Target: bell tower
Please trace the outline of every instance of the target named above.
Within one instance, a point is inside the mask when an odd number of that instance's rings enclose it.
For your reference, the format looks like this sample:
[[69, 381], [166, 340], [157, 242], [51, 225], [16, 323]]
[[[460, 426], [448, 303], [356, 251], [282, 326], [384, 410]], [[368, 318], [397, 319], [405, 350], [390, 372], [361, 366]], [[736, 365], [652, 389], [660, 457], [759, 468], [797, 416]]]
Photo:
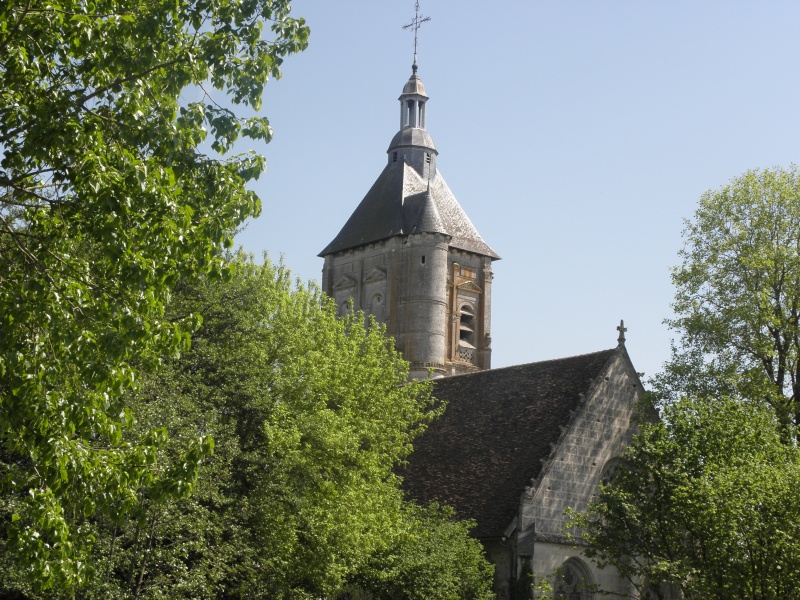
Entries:
[[394, 338], [398, 349], [411, 364], [411, 377], [438, 377], [487, 369], [491, 367], [491, 300], [492, 262], [500, 258], [483, 240], [463, 210], [438, 170], [438, 152], [426, 128], [426, 106], [429, 98], [419, 75], [415, 56], [412, 72], [400, 95], [400, 128], [389, 144], [387, 165], [333, 241], [318, 255], [324, 258], [322, 290], [335, 299], [341, 315], [347, 310], [351, 299], [356, 310], [362, 310], [386, 326], [387, 334]]

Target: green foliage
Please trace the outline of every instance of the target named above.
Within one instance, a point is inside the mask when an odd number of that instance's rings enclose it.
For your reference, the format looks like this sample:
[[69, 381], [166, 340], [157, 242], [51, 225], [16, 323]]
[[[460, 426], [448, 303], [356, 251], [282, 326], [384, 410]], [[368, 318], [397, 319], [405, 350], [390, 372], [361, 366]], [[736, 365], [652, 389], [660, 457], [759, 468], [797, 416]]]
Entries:
[[626, 455], [628, 469], [617, 470], [613, 484], [603, 488], [587, 514], [573, 517], [592, 548], [586, 552], [601, 563], [614, 565], [641, 592], [645, 587], [650, 597], [775, 599], [795, 596], [800, 579], [800, 503], [795, 492], [800, 481], [800, 456], [796, 442], [800, 393], [800, 173], [795, 168], [749, 171], [719, 190], [704, 193], [693, 219], [685, 224], [682, 264], [673, 271], [676, 317], [667, 323], [680, 335], [671, 360], [653, 382], [665, 411], [660, 422], [645, 422]]
[[269, 263], [259, 266], [240, 256], [233, 261], [230, 280], [210, 279], [179, 285], [167, 317], [178, 319], [187, 314], [203, 314], [203, 323], [193, 335], [192, 347], [180, 357], [168, 360], [158, 375], [150, 376], [127, 399], [140, 419], [128, 434], [135, 439], [158, 423], [168, 429], [169, 441], [160, 446], [159, 464], [179, 464], [200, 433], [215, 439], [213, 455], [206, 455], [192, 496], [178, 501], [161, 502], [144, 492], [137, 495], [133, 521], [95, 518], [91, 523], [98, 577], [81, 593], [88, 598], [294, 598], [327, 597], [339, 590], [346, 578], [395, 535], [404, 505], [392, 467], [410, 452], [412, 439], [438, 411], [433, 407], [429, 381], [406, 382], [407, 366], [379, 326], [366, 326], [360, 313], [339, 320], [332, 302], [313, 287], [293, 286], [288, 272]]
[[371, 599], [392, 600], [488, 600], [494, 597], [492, 589], [493, 566], [485, 560], [481, 543], [469, 536], [469, 531], [475, 523], [454, 520], [452, 509], [433, 505], [423, 508], [407, 503], [402, 510], [402, 521], [397, 530], [389, 533], [386, 545], [373, 555], [354, 577], [345, 592], [338, 596], [343, 600]]
[[[92, 514], [121, 522], [135, 515], [145, 492], [153, 502], [183, 497], [193, 488], [199, 458], [209, 450], [202, 438], [182, 447], [183, 456], [169, 468], [158, 461], [167, 432], [156, 426], [135, 438], [128, 434], [134, 418], [122, 397], [138, 383], [138, 368], [155, 366], [162, 356], [175, 356], [188, 348], [190, 330], [197, 324], [189, 312], [174, 320], [164, 319], [164, 306], [176, 281], [199, 274], [221, 275], [225, 269], [219, 255], [243, 220], [260, 212], [259, 200], [245, 186], [264, 169], [263, 158], [249, 154], [218, 160], [204, 155], [197, 147], [210, 134], [211, 147], [226, 152], [237, 138], [269, 139], [269, 126], [264, 118], [240, 119], [208, 98], [203, 86], [212, 85], [234, 103], [258, 109], [268, 76], [278, 77], [283, 56], [304, 49], [309, 33], [303, 21], [288, 18], [289, 0], [156, 0], [135, 3], [118, 0], [11, 0], [0, 4], [0, 389], [0, 492], [9, 548], [25, 566], [25, 576], [39, 588], [74, 588], [91, 578]], [[188, 87], [203, 99], [192, 103], [180, 97]]]
[[673, 306], [677, 317], [667, 323], [681, 336], [664, 373], [655, 379], [656, 386], [664, 397], [675, 399], [685, 394], [701, 397], [729, 394], [753, 401], [768, 403], [774, 410], [786, 439], [791, 426], [800, 424], [798, 401], [800, 389], [800, 172], [794, 165], [788, 169], [749, 171], [721, 189], [704, 194], [692, 221], [687, 222], [681, 254], [682, 264], [672, 272], [677, 294]]
[[800, 453], [796, 447], [782, 443], [771, 408], [730, 399], [702, 400], [681, 399], [667, 406], [659, 423], [642, 423], [642, 430], [625, 453], [626, 469], [617, 469], [613, 483], [604, 487], [585, 515], [573, 515], [572, 525], [582, 528], [584, 541], [591, 545], [585, 552], [602, 566], [613, 565], [641, 592], [646, 584], [652, 597], [665, 598], [668, 590], [679, 590], [684, 599], [779, 599], [793, 597], [800, 586], [800, 499], [796, 492], [800, 483]]

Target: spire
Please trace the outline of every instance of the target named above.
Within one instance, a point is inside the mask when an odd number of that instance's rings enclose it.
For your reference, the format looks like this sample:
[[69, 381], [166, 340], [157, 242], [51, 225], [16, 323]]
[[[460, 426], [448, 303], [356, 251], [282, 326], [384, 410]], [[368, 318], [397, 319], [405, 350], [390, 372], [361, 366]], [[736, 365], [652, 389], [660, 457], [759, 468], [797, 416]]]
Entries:
[[403, 209], [405, 213], [404, 217], [405, 225], [404, 231], [408, 234], [425, 233], [437, 233], [449, 235], [440, 214], [435, 202], [430, 193], [430, 187], [426, 192], [405, 198]]
[[419, 1], [415, 5], [415, 17], [410, 23], [402, 27], [407, 30], [411, 29], [414, 33], [414, 57], [412, 67], [412, 74], [405, 86], [399, 99], [401, 104], [401, 122], [400, 129], [411, 127], [425, 129], [425, 103], [428, 98], [423, 85], [417, 73], [418, 69], [417, 58], [418, 30], [423, 23], [430, 21], [430, 17], [425, 17], [419, 14]]
[[418, 30], [422, 24], [431, 20], [431, 18], [419, 14], [419, 1], [417, 0], [415, 4], [415, 16], [411, 23], [403, 26], [403, 29], [412, 29], [414, 32], [414, 58], [412, 68], [413, 75], [417, 73], [417, 56]]

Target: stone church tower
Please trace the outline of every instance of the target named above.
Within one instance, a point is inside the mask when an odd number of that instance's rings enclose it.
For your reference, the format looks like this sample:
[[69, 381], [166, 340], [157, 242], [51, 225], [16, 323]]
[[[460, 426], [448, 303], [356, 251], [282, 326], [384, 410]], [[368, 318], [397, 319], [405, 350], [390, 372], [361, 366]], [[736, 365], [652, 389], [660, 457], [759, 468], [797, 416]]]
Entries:
[[[482, 542], [488, 559], [495, 565], [494, 591], [498, 600], [521, 600], [531, 598], [531, 577], [551, 583], [556, 598], [597, 600], [603, 590], [624, 598], [632, 598], [630, 583], [643, 587], [646, 582], [627, 582], [614, 568], [600, 568], [592, 562], [579, 538], [565, 536], [566, 507], [583, 512], [596, 494], [601, 481], [608, 481], [637, 428], [633, 412], [644, 390], [625, 347], [625, 325], [620, 322], [618, 347], [580, 355], [491, 370], [491, 302], [492, 262], [500, 257], [485, 243], [460, 206], [437, 168], [438, 151], [426, 129], [427, 93], [417, 73], [416, 62], [400, 97], [400, 129], [389, 144], [387, 165], [335, 238], [319, 255], [324, 258], [322, 287], [343, 314], [352, 306], [382, 322], [411, 366], [411, 377], [435, 376], [433, 396], [447, 402], [447, 410], [414, 441], [414, 449], [402, 471], [404, 491], [422, 506], [434, 501], [451, 506], [458, 519], [474, 519], [473, 535]], [[418, 13], [412, 26], [421, 23]]]
[[425, 127], [428, 96], [418, 75], [416, 62], [400, 97], [400, 129], [389, 144], [387, 165], [334, 240], [318, 255], [324, 258], [322, 290], [334, 298], [342, 314], [348, 309], [351, 299], [356, 310], [362, 310], [387, 326], [387, 334], [396, 339], [396, 347], [411, 364], [411, 377], [425, 377], [430, 369], [436, 377], [489, 369], [491, 365], [491, 299], [492, 261], [500, 258], [483, 240], [461, 207], [437, 168], [437, 150]]

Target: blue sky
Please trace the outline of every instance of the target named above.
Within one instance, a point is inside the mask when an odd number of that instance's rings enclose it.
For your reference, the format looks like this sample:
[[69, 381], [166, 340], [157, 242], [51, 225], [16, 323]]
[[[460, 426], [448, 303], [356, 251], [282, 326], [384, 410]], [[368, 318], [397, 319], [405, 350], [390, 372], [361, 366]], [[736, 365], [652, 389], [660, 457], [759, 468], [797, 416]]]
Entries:
[[[799, 2], [679, 1], [624, 1], [421, 0], [420, 12], [432, 19], [420, 29], [418, 57], [420, 75], [428, 91], [427, 126], [439, 150], [438, 167], [483, 238], [503, 257], [494, 266], [492, 334], [494, 367], [585, 353], [614, 347], [621, 317], [629, 328], [627, 346], [637, 370], [653, 375], [668, 357], [671, 334], [662, 321], [671, 315], [670, 267], [677, 264], [684, 218], [690, 218], [703, 191], [718, 188], [746, 170], [797, 163], [800, 139]], [[263, 200], [263, 214], [236, 237], [245, 250], [283, 258], [298, 278], [319, 280], [323, 261], [315, 256], [331, 241], [383, 168], [387, 146], [399, 126], [398, 97], [410, 73], [414, 37], [401, 27], [415, 16], [413, 0], [297, 0], [293, 12], [306, 18], [312, 30], [308, 51], [285, 60], [283, 79], [268, 84], [263, 109], [276, 133], [271, 144], [255, 149], [267, 155], [268, 172], [253, 186]]]

